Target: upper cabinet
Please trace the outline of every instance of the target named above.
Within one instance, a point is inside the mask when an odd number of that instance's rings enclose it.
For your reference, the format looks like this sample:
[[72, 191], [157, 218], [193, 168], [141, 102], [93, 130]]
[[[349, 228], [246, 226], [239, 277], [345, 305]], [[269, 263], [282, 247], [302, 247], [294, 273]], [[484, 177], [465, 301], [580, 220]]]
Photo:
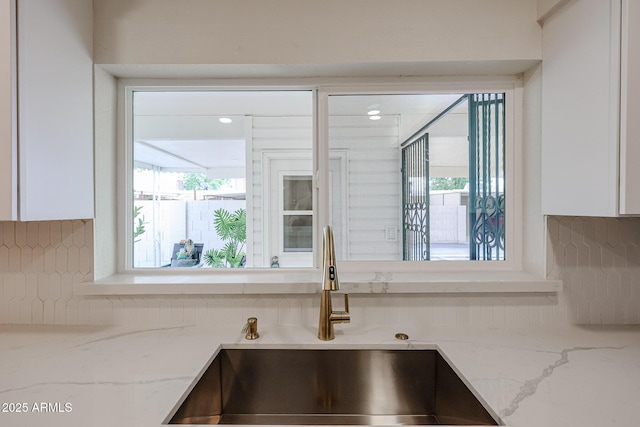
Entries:
[[620, 197], [620, 213], [625, 214], [640, 214], [640, 3], [636, 0], [624, 0], [622, 11], [621, 72], [621, 106], [620, 115], [621, 131], [620, 140], [624, 142], [620, 146], [621, 175], [625, 179], [621, 180]]
[[575, 0], [567, 3], [544, 22], [543, 32], [542, 169], [542, 213], [552, 215], [605, 216], [640, 215], [640, 144], [640, 26], [640, 3], [636, 0]]
[[17, 219], [17, 164], [17, 106], [16, 99], [17, 83], [16, 68], [17, 70], [15, 2], [6, 0], [0, 0], [0, 220], [13, 220]]
[[90, 218], [94, 217], [93, 182], [93, 115], [92, 0], [0, 0], [1, 33], [0, 38], [0, 89], [2, 106], [0, 110], [0, 204], [0, 220], [50, 220]]

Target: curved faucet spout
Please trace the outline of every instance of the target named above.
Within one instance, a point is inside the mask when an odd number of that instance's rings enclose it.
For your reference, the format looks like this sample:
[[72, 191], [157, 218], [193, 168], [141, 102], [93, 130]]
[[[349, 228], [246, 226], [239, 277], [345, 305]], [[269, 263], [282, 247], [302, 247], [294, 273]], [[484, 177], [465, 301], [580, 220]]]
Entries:
[[350, 318], [348, 298], [348, 294], [345, 294], [345, 311], [333, 311], [330, 291], [339, 290], [339, 282], [336, 264], [334, 243], [332, 230], [330, 226], [325, 226], [323, 233], [323, 270], [319, 326], [318, 331], [318, 338], [321, 340], [332, 340], [335, 336], [333, 323], [350, 323]]

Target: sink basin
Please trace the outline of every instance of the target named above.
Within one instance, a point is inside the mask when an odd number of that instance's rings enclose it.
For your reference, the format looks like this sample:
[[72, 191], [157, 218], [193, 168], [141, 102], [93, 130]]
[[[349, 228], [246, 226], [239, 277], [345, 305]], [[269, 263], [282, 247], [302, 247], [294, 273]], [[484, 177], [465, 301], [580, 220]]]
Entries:
[[414, 350], [360, 349], [222, 349], [213, 360], [169, 417], [169, 424], [353, 425], [499, 425], [498, 418], [489, 412], [441, 354], [436, 349]]

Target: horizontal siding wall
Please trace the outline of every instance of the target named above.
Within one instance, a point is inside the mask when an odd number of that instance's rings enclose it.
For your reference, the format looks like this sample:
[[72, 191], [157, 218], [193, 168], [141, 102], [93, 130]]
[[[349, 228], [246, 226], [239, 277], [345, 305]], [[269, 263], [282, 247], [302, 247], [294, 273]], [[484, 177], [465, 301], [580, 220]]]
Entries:
[[252, 160], [252, 172], [251, 176], [252, 182], [247, 185], [251, 187], [251, 212], [252, 218], [250, 218], [253, 229], [252, 248], [253, 253], [250, 265], [256, 267], [268, 267], [269, 265], [265, 258], [270, 259], [270, 255], [265, 255], [265, 232], [264, 228], [265, 218], [263, 194], [265, 190], [264, 185], [269, 182], [269, 177], [263, 175], [263, 153], [280, 151], [285, 152], [298, 151], [302, 150], [311, 153], [313, 141], [313, 123], [311, 117], [253, 117], [251, 146]]
[[347, 259], [352, 261], [367, 260], [402, 260], [401, 240], [390, 241], [386, 239], [386, 227], [396, 227], [401, 231], [401, 162], [398, 144], [399, 126], [399, 117], [387, 116], [377, 121], [370, 120], [366, 117], [331, 117], [329, 127], [330, 150], [343, 150], [347, 152], [347, 208], [348, 250]]

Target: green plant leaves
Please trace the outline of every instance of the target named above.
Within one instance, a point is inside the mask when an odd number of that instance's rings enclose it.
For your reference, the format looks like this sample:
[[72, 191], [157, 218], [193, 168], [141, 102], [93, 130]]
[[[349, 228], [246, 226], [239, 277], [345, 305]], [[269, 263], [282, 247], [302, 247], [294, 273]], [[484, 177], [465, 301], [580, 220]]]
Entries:
[[143, 239], [137, 237], [143, 234], [146, 230], [145, 231], [145, 226], [147, 223], [143, 214], [141, 218], [137, 218], [140, 214], [143, 207], [141, 206], [134, 206], [134, 212], [133, 217], [135, 222], [136, 217], [139, 222], [135, 225], [134, 236], [133, 234], [134, 239], [134, 243], [138, 242]]
[[226, 268], [225, 258], [226, 254], [222, 251], [217, 249], [210, 249], [203, 254], [203, 258], [206, 264], [213, 267], [218, 268]]
[[213, 267], [224, 268], [224, 267], [237, 268], [241, 266], [242, 260], [245, 255], [244, 248], [246, 241], [246, 209], [239, 209], [232, 213], [222, 208], [214, 210], [214, 227], [218, 236], [226, 243], [222, 249], [211, 249], [204, 254], [205, 263]]

